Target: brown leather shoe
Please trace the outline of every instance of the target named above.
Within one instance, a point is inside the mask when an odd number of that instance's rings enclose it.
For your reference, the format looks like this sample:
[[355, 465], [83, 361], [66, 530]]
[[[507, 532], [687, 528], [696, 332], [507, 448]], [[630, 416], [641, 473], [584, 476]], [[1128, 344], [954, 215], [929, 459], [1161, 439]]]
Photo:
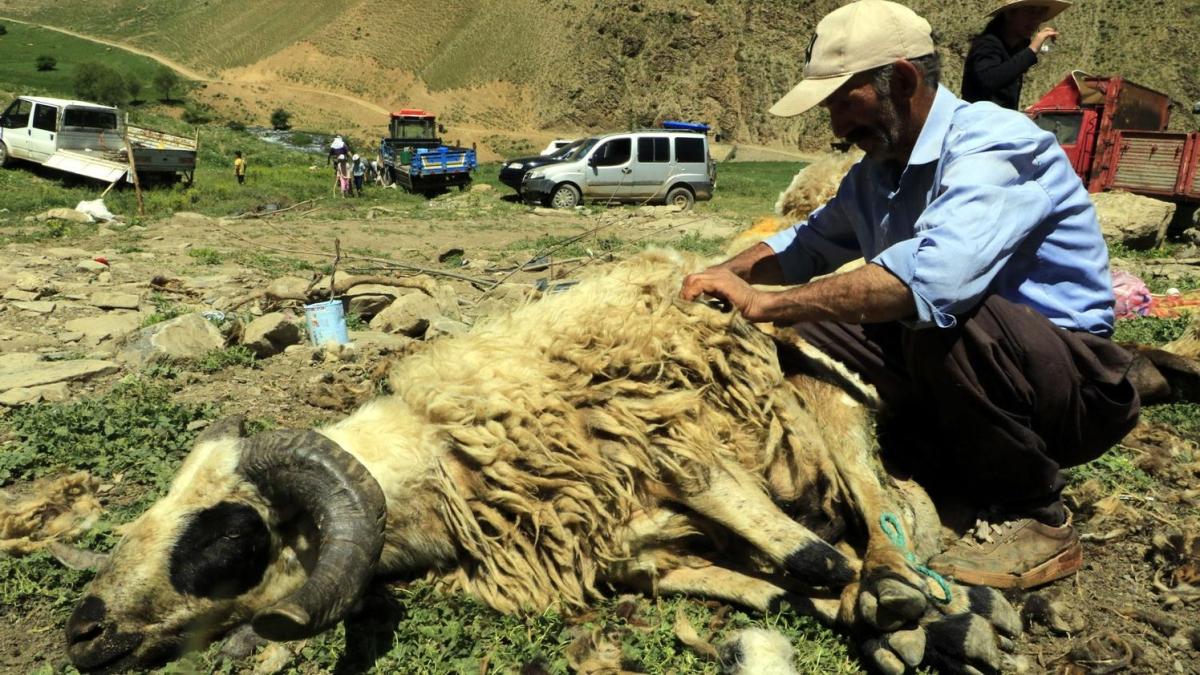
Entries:
[[928, 567], [961, 583], [1004, 589], [1028, 589], [1074, 574], [1082, 566], [1082, 549], [1077, 535], [1070, 522], [1058, 527], [1046, 525], [1028, 517], [997, 523], [981, 520], [943, 553], [930, 559]]

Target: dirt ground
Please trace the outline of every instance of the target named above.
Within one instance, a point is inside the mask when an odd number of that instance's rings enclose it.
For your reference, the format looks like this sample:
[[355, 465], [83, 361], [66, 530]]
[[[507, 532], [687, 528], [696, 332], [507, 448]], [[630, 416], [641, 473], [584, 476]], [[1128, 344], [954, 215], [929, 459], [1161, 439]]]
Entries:
[[[103, 313], [85, 302], [89, 291], [117, 290], [142, 296], [141, 314], [153, 312], [151, 280], [156, 276], [180, 283], [158, 284], [159, 296], [196, 309], [228, 308], [234, 299], [263, 288], [278, 276], [253, 263], [256, 255], [321, 264], [332, 260], [332, 240], [339, 237], [343, 253], [341, 271], [385, 274], [396, 263], [437, 271], [428, 278], [453, 290], [465, 324], [532, 291], [536, 283], [571, 277], [579, 267], [604, 264], [586, 254], [556, 255], [551, 266], [513, 274], [510, 266], [528, 261], [531, 252], [513, 242], [575, 235], [603, 226], [602, 233], [579, 244], [602, 254], [596, 238], [608, 235], [629, 242], [692, 231], [703, 237], [727, 237], [738, 229], [733, 222], [654, 210], [623, 209], [587, 214], [512, 211], [492, 216], [475, 202], [477, 216], [437, 215], [326, 220], [286, 215], [238, 221], [177, 217], [139, 231], [107, 232], [69, 243], [79, 252], [61, 256], [43, 243], [9, 245], [0, 277], [31, 273], [60, 289], [55, 310], [47, 315], [0, 303], [0, 351], [113, 356], [117, 347], [111, 340], [89, 345], [64, 327], [69, 320]], [[1137, 490], [1096, 480], [1071, 487], [1072, 505], [1085, 542], [1085, 568], [1073, 578], [1030, 593], [1013, 594], [1029, 621], [1016, 647], [1028, 672], [1095, 673], [1117, 672], [1200, 673], [1200, 590], [1200, 543], [1200, 453], [1195, 445], [1153, 425], [1143, 425], [1127, 439], [1125, 453], [1136, 467], [1153, 478], [1153, 487]], [[343, 416], [374, 390], [384, 362], [422, 347], [419, 339], [374, 334], [354, 352], [332, 357], [303, 345], [257, 361], [256, 367], [234, 366], [210, 374], [186, 369], [174, 380], [179, 400], [218, 403], [225, 412], [252, 411], [281, 427], [304, 427]], [[0, 671], [21, 672], [60, 648], [60, 629], [49, 616], [32, 616], [0, 626]], [[78, 400], [105, 391], [130, 371], [126, 369], [70, 386], [66, 400]], [[75, 269], [78, 259], [105, 257], [108, 277]], [[282, 309], [299, 317], [298, 303], [250, 302], [242, 310]], [[516, 291], [484, 295], [482, 288], [502, 278]], [[218, 252], [215, 256], [196, 256], [203, 248]], [[444, 273], [477, 279], [479, 285]], [[306, 279], [312, 272], [290, 272]]]

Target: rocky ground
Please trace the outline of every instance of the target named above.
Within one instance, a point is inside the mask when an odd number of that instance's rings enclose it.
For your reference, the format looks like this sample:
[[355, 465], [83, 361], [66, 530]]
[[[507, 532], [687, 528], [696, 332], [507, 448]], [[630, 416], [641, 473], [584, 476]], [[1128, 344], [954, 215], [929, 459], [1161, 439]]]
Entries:
[[[305, 426], [338, 418], [378, 391], [388, 363], [433, 340], [465, 331], [480, 318], [566, 286], [577, 273], [639, 244], [687, 234], [691, 241], [723, 241], [739, 228], [732, 221], [673, 212], [663, 207], [567, 213], [524, 209], [490, 210], [491, 194], [467, 193], [433, 201], [418, 218], [376, 209], [350, 220], [326, 220], [303, 215], [304, 207], [273, 215], [222, 220], [182, 212], [167, 220], [129, 228], [117, 222], [65, 242], [13, 243], [5, 248], [0, 270], [0, 412], [33, 403], [79, 401], [107, 391], [120, 379], [137, 373], [169, 382], [179, 400], [216, 404], [226, 413], [245, 412], [278, 426]], [[1200, 462], [1197, 444], [1158, 422], [1146, 422], [1127, 439], [1113, 461], [1076, 478], [1069, 494], [1086, 543], [1086, 567], [1070, 580], [1018, 597], [1028, 628], [1017, 649], [1028, 673], [1200, 672]], [[302, 304], [327, 299], [331, 284], [347, 302], [352, 347], [318, 349], [307, 343]], [[47, 617], [30, 616], [4, 629], [1, 641], [19, 653], [56, 648], [58, 631], [45, 627]], [[6, 652], [8, 668], [30, 662]], [[457, 209], [471, 209], [472, 218], [457, 217]]]

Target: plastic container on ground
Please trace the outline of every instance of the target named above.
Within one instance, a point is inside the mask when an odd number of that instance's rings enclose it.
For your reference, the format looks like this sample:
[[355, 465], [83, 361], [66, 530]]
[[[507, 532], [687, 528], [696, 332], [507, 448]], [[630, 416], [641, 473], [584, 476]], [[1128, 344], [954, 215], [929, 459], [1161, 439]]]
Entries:
[[314, 346], [319, 346], [331, 342], [338, 344], [346, 344], [350, 342], [342, 301], [335, 299], [324, 302], [305, 305], [305, 312], [306, 322], [310, 339]]

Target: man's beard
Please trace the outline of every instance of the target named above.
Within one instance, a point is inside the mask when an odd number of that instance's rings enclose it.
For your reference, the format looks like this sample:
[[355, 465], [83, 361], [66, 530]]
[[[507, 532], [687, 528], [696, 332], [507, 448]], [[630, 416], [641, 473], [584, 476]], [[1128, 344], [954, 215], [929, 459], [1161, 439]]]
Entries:
[[[845, 141], [857, 145], [865, 151], [868, 158], [878, 161], [882, 161], [891, 158], [901, 136], [902, 130], [902, 122], [897, 108], [890, 96], [879, 96], [880, 106], [880, 119], [878, 124], [870, 126], [859, 126], [845, 137]], [[859, 142], [870, 138], [874, 143], [868, 148], [863, 147]]]

